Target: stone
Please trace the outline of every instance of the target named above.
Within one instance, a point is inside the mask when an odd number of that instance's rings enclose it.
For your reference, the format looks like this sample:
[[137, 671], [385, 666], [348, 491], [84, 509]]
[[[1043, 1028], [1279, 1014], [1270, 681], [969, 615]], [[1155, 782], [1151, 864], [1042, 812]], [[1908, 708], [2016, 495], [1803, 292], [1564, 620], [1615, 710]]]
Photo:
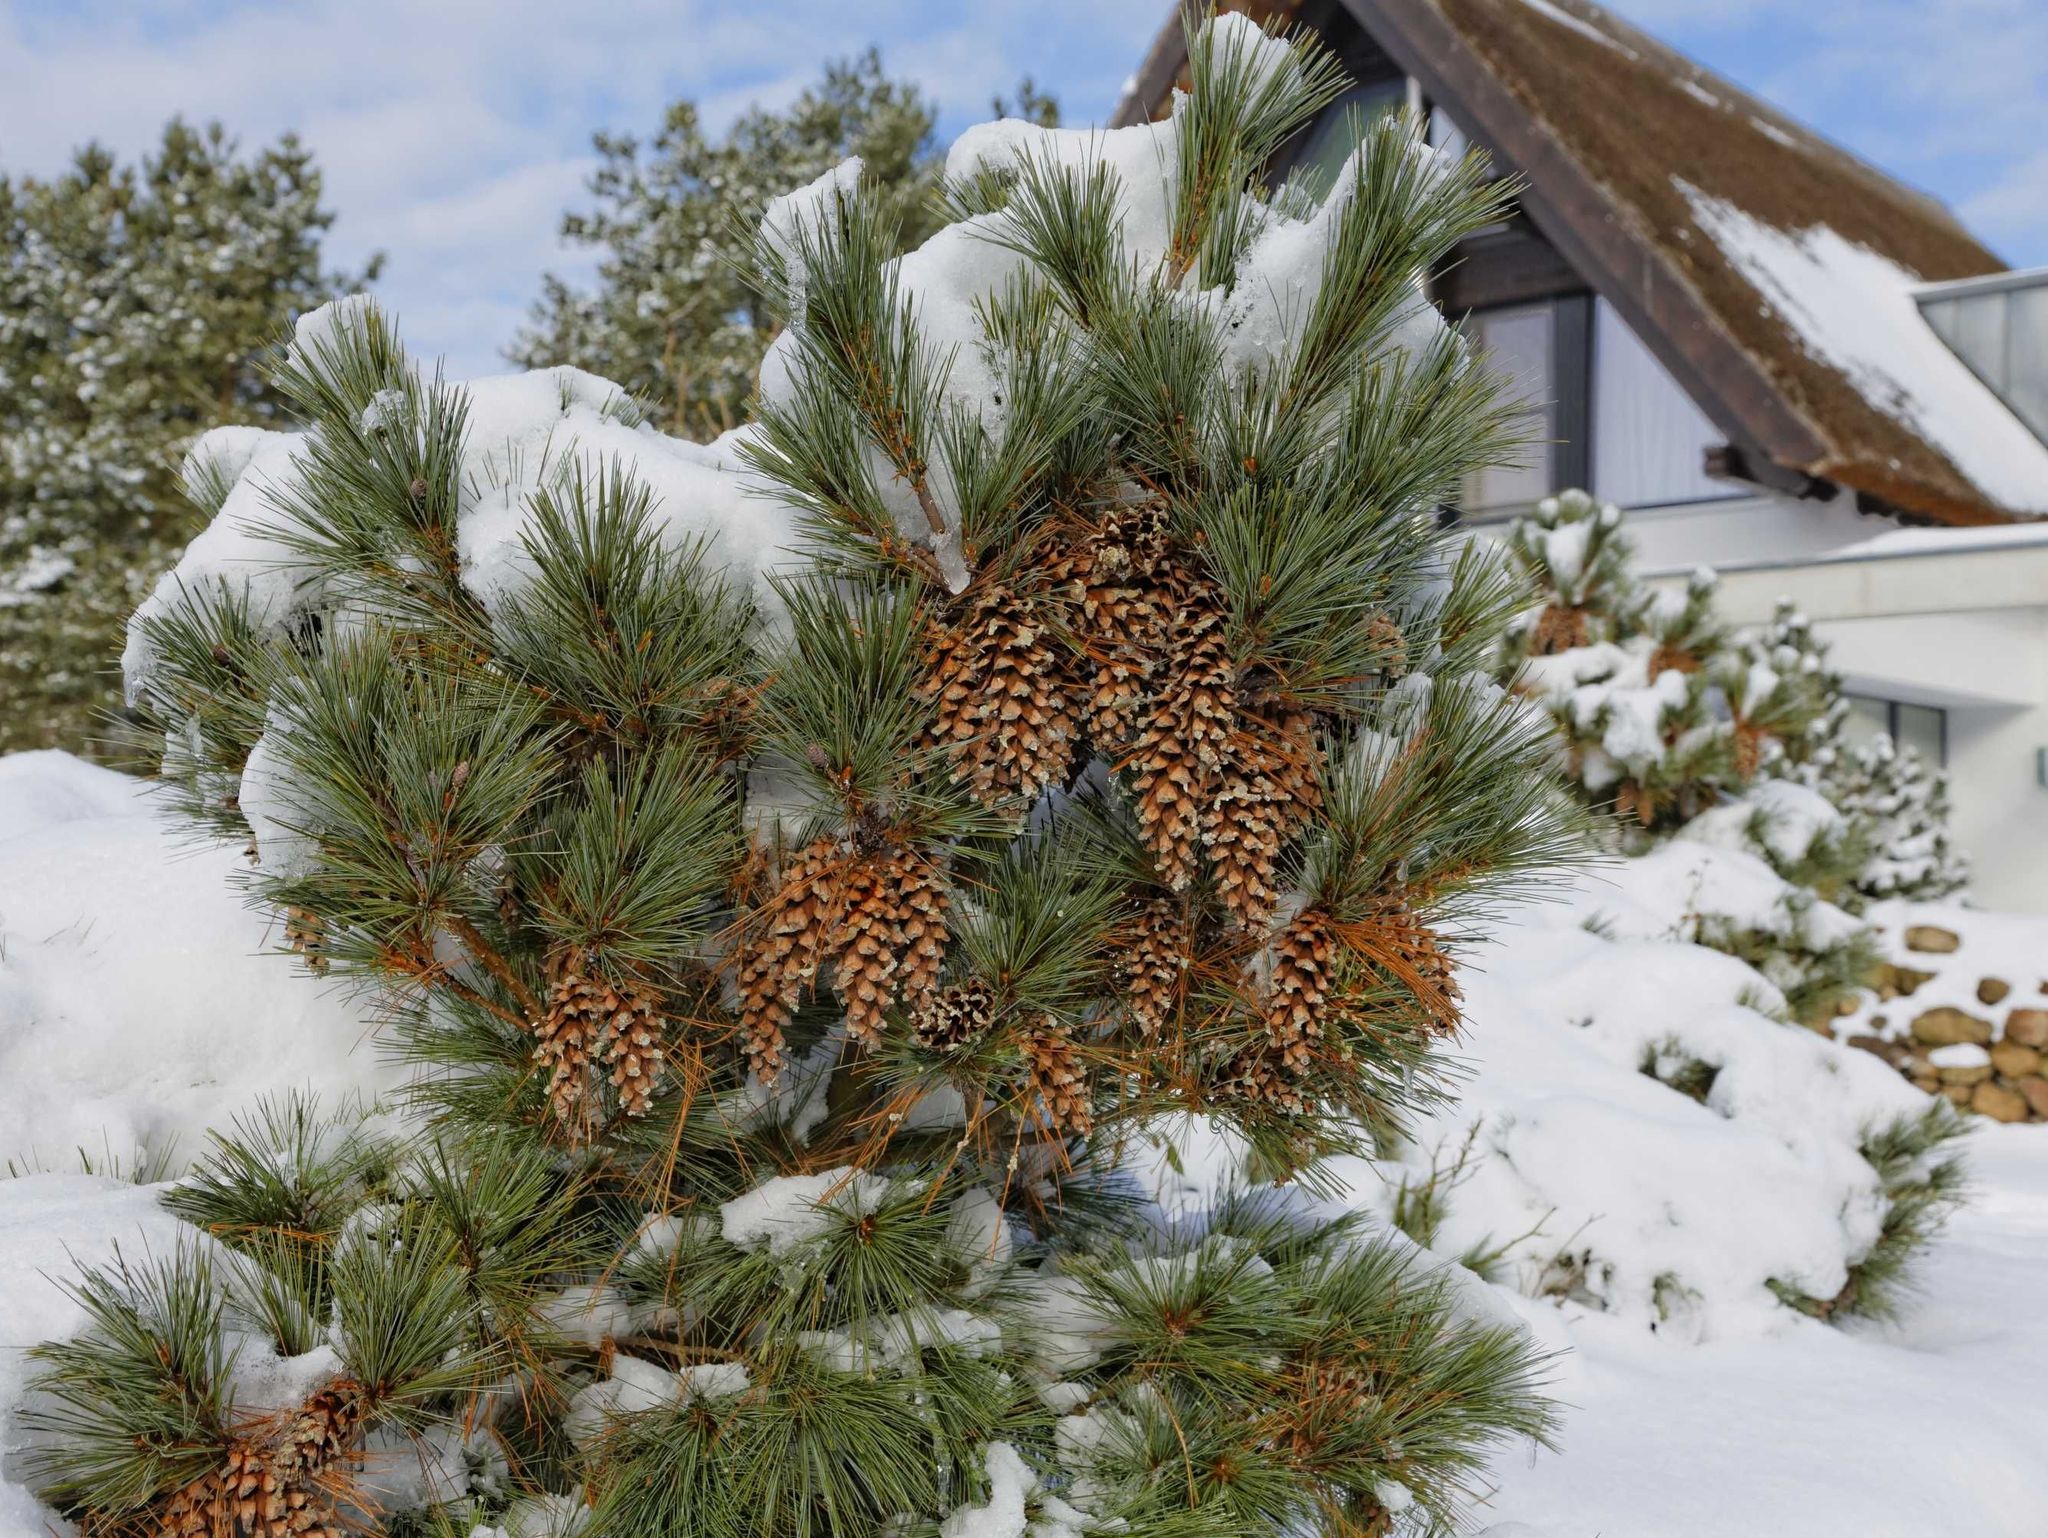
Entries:
[[[1943, 1006], [1926, 1011], [1913, 1020], [1910, 1029], [1915, 1040], [1931, 1046], [1940, 1046], [1964, 1043], [1987, 1045], [1993, 1038], [1994, 1032], [1990, 1022], [1953, 1007]], [[2048, 1022], [2048, 1012], [2044, 1012], [2044, 1022]]]
[[1953, 931], [1931, 925], [1912, 925], [1905, 930], [1904, 941], [1907, 949], [1925, 954], [1952, 954], [1960, 948], [1960, 937]]
[[1988, 1005], [1995, 1005], [2003, 1001], [2012, 991], [2010, 984], [2000, 979], [1987, 977], [1979, 981], [1976, 990], [1976, 996], [1981, 1003]]
[[1991, 1063], [1999, 1076], [2014, 1080], [2039, 1073], [2043, 1060], [2043, 1054], [2039, 1049], [2009, 1039], [1993, 1043], [1989, 1050]]
[[2011, 1011], [2007, 1017], [2003, 1034], [2006, 1040], [2048, 1051], [2048, 1009], [2019, 1008]]
[[1960, 1107], [1968, 1107], [1973, 1097], [1974, 1087], [1960, 1084], [1946, 1084], [1940, 1086], [1940, 1093], [1952, 1103]]
[[2048, 1120], [2048, 1077], [2030, 1076], [2016, 1081], [2014, 1086], [2026, 1100], [2037, 1119]]
[[1905, 967], [1895, 963], [1886, 962], [1880, 965], [1871, 984], [1881, 999], [1888, 1002], [1897, 998], [1910, 995], [1934, 977], [1934, 973]]
[[2025, 1097], [2015, 1090], [1995, 1081], [1987, 1080], [1976, 1085], [1968, 1103], [1971, 1110], [2000, 1122], [2026, 1121], [2030, 1107]]
[[1993, 1076], [1993, 1067], [1988, 1063], [1972, 1064], [1940, 1067], [1937, 1071], [1940, 1081], [1945, 1084], [1976, 1085], [1988, 1080]]

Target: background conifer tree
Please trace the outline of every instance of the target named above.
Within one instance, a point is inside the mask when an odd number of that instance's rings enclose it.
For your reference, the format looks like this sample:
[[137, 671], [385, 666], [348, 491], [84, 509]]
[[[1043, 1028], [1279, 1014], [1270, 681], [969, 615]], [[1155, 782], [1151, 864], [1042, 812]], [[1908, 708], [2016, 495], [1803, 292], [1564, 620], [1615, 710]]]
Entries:
[[[676, 101], [652, 141], [600, 132], [593, 141], [601, 163], [589, 182], [594, 209], [564, 217], [563, 239], [602, 251], [594, 289], [586, 293], [552, 274], [511, 356], [525, 368], [571, 363], [624, 385], [662, 430], [708, 439], [746, 420], [757, 367], [778, 320], [738, 259], [745, 222], [770, 200], [812, 181], [850, 155], [862, 158], [869, 195], [891, 200], [905, 246], [914, 244], [933, 228], [929, 203], [941, 170], [932, 137], [936, 109], [913, 84], [889, 78], [873, 49], [856, 59], [834, 63], [786, 109], [750, 108], [719, 138], [707, 132], [694, 101]], [[996, 101], [997, 112], [1052, 126], [1058, 121], [1058, 103], [1025, 79], [1013, 99]]]
[[[1548, 1435], [1540, 1356], [1516, 1333], [1466, 1318], [1449, 1281], [1311, 1199], [1322, 1155], [1367, 1150], [1445, 1093], [1462, 943], [1580, 844], [1580, 815], [1543, 767], [1546, 734], [1486, 673], [1524, 593], [1501, 563], [1436, 529], [1439, 500], [1514, 444], [1488, 376], [1420, 298], [1423, 275], [1501, 206], [1477, 160], [1439, 160], [1400, 122], [1374, 128], [1319, 207], [1264, 182], [1269, 153], [1339, 92], [1334, 63], [1230, 16], [1191, 36], [1192, 91], [1171, 123], [1102, 137], [996, 124], [957, 147], [942, 227], [903, 265], [899, 222], [850, 161], [766, 210], [755, 260], [784, 315], [740, 477], [716, 452], [661, 439], [615, 389], [566, 369], [466, 392], [420, 370], [371, 304], [347, 301], [307, 318], [279, 375], [308, 431], [259, 446], [278, 567], [257, 578], [202, 538], [133, 625], [129, 679], [194, 814], [255, 845], [251, 886], [310, 964], [370, 990], [421, 1076], [409, 1140], [277, 1109], [238, 1128], [176, 1201], [220, 1245], [87, 1282], [88, 1332], [43, 1352], [41, 1489], [99, 1531], [300, 1533], [357, 1521], [549, 1532], [586, 1509], [589, 1535], [1079, 1534], [1433, 1531], [1454, 1521], [1502, 1440]], [[1188, 1112], [1231, 1130], [1281, 1188], [1168, 1214], [1117, 1171], [1133, 1137]], [[442, 1471], [386, 1512], [373, 1473], [394, 1444]], [[743, 578], [767, 518], [794, 535], [771, 579]], [[705, 539], [655, 483], [725, 508]]]
[[377, 264], [350, 276], [323, 272], [318, 242], [332, 222], [310, 154], [291, 137], [246, 156], [217, 124], [200, 130], [173, 119], [156, 153], [129, 167], [96, 145], [80, 151], [70, 172], [50, 180], [0, 175], [0, 751], [55, 745], [90, 752], [116, 689], [103, 663], [126, 616], [193, 527], [177, 478], [177, 462], [198, 432], [226, 423], [274, 423], [283, 404], [263, 368], [263, 356], [290, 317], [374, 276]]

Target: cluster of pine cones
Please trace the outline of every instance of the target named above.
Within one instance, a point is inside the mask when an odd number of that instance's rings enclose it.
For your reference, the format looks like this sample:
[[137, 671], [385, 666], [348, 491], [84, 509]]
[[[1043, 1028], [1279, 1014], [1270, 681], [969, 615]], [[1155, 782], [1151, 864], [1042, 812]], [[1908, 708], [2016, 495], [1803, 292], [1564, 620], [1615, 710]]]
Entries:
[[317, 1391], [293, 1411], [271, 1436], [260, 1431], [235, 1439], [221, 1465], [161, 1499], [136, 1526], [134, 1517], [124, 1517], [93, 1538], [148, 1532], [154, 1538], [343, 1538], [350, 1528], [337, 1513], [332, 1478], [343, 1458], [353, 1447], [362, 1416], [362, 1390], [344, 1379]]
[[[1140, 835], [1166, 892], [1143, 905], [1119, 941], [1127, 1011], [1142, 1037], [1159, 1038], [1182, 1005], [1190, 945], [1185, 897], [1205, 875], [1235, 933], [1269, 949], [1264, 1041], [1246, 1050], [1225, 1075], [1235, 1092], [1292, 1104], [1313, 1062], [1341, 944], [1410, 988], [1434, 1026], [1450, 1029], [1458, 1008], [1450, 963], [1431, 932], [1397, 901], [1339, 937], [1324, 916], [1306, 912], [1280, 924], [1279, 862], [1287, 842], [1317, 808], [1321, 749], [1313, 716], [1275, 688], [1261, 687], [1231, 653], [1227, 597], [1175, 534], [1157, 499], [1056, 517], [1006, 569], [986, 575], [955, 607], [932, 615], [923, 692], [936, 714], [932, 738], [959, 783], [986, 805], [1018, 811], [1099, 756], [1127, 783]], [[872, 835], [815, 841], [786, 857], [742, 936], [737, 977], [745, 1052], [753, 1072], [771, 1082], [785, 1062], [784, 1030], [802, 997], [830, 982], [845, 1006], [849, 1037], [874, 1042], [891, 1007], [907, 1011], [914, 1040], [929, 1051], [952, 1051], [988, 1030], [995, 1004], [986, 983], [971, 979], [940, 987], [946, 937], [946, 873], [910, 844]], [[1046, 1022], [1017, 1022], [1030, 1089], [1051, 1125], [1085, 1131], [1089, 1106], [1076, 1041]], [[1396, 625], [1377, 615], [1375, 646], [1397, 669], [1405, 647]]]
[[593, 968], [582, 949], [570, 946], [550, 959], [548, 1008], [531, 1026], [537, 1041], [533, 1060], [549, 1071], [549, 1102], [557, 1120], [574, 1135], [586, 1133], [598, 1114], [597, 1073], [604, 1064], [624, 1115], [645, 1115], [664, 1056], [661, 997], [644, 983], [616, 980]]
[[931, 639], [935, 665], [926, 690], [937, 712], [936, 743], [949, 754], [957, 777], [986, 802], [1030, 797], [1071, 777], [1084, 746], [1127, 776], [1142, 835], [1168, 888], [1185, 892], [1207, 866], [1226, 911], [1251, 930], [1269, 920], [1278, 902], [1276, 864], [1286, 841], [1317, 803], [1318, 747], [1311, 715], [1249, 688], [1229, 648], [1227, 599], [1173, 537], [1163, 505], [1148, 501], [1113, 506], [1092, 518], [1071, 514], [1052, 525], [1011, 575], [985, 583]]

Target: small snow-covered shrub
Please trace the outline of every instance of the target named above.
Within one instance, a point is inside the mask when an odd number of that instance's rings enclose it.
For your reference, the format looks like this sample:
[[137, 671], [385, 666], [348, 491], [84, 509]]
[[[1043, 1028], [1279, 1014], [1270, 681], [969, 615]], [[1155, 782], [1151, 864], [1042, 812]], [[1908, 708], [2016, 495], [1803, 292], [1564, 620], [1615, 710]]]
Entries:
[[1968, 861], [1950, 838], [1947, 775], [1929, 766], [1913, 748], [1897, 746], [1888, 735], [1882, 735], [1838, 751], [1809, 773], [1809, 781], [1836, 805], [1859, 837], [1864, 858], [1848, 879], [1862, 901], [1939, 899], [1959, 892], [1968, 882]]

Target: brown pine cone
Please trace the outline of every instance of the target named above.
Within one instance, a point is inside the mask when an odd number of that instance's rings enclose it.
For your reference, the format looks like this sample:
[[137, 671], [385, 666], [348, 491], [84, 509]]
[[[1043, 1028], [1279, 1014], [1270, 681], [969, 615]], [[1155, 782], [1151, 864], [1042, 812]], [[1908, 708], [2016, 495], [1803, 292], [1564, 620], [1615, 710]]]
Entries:
[[1058, 1132], [1085, 1134], [1094, 1128], [1085, 1075], [1070, 1036], [1064, 1028], [1047, 1024], [1023, 1039], [1022, 1050], [1034, 1093], [1042, 1106], [1048, 1123]]
[[1213, 801], [1238, 710], [1233, 668], [1225, 649], [1220, 597], [1211, 591], [1176, 620], [1171, 656], [1163, 673], [1158, 697], [1129, 761], [1140, 829], [1163, 879], [1175, 891], [1184, 891], [1197, 875], [1205, 812]]
[[916, 1044], [927, 1051], [950, 1052], [979, 1038], [993, 1022], [996, 1001], [992, 988], [980, 978], [970, 977], [933, 995], [914, 1011], [910, 1018]]
[[936, 987], [944, 952], [946, 893], [932, 870], [911, 851], [899, 847], [865, 858], [847, 877], [843, 921], [831, 944], [839, 951], [836, 984], [845, 1008], [848, 1036], [858, 1043], [878, 1041], [886, 1010], [900, 1000], [913, 1005], [930, 996]]
[[1130, 926], [1124, 958], [1124, 971], [1129, 1007], [1142, 1035], [1149, 1039], [1160, 1034], [1177, 1013], [1184, 972], [1184, 938], [1178, 905], [1171, 898], [1159, 897], [1148, 902]]
[[825, 958], [827, 943], [839, 927], [847, 858], [832, 839], [820, 839], [798, 851], [789, 861], [765, 910], [755, 915], [743, 944], [738, 975], [743, 1046], [753, 1072], [765, 1083], [773, 1083], [785, 1062], [783, 1031], [805, 987], [815, 987], [817, 971]]
[[1271, 976], [1265, 1007], [1266, 1032], [1281, 1065], [1289, 1074], [1302, 1075], [1311, 1066], [1313, 1045], [1322, 1036], [1321, 1013], [1330, 988], [1334, 943], [1326, 918], [1310, 910], [1298, 916], [1271, 942]]
[[935, 637], [936, 666], [923, 688], [939, 716], [934, 737], [947, 751], [955, 773], [985, 803], [1013, 796], [1032, 797], [1065, 779], [1072, 757], [1077, 724], [1073, 682], [1067, 675], [1068, 650], [1037, 614], [1030, 599], [1008, 587], [993, 587], [973, 599], [964, 618]]

